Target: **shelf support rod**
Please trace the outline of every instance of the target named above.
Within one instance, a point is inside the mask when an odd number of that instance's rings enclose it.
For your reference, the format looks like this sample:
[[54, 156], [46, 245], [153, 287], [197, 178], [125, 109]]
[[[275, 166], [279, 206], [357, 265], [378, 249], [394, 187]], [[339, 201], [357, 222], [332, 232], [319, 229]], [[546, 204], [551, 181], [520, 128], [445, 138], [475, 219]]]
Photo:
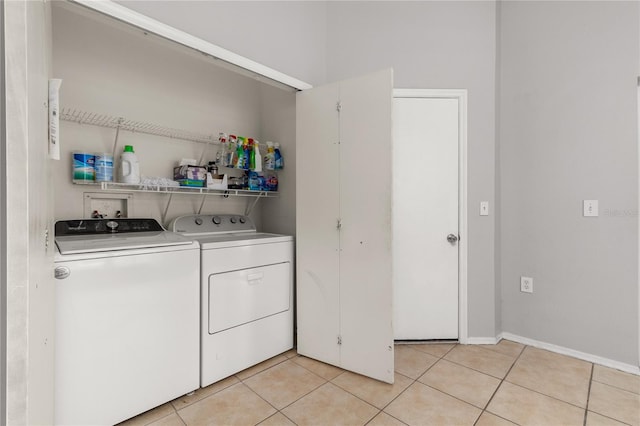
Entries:
[[202, 196], [202, 200], [199, 208], [197, 214], [200, 215], [206, 200], [207, 194], [203, 194]]
[[245, 208], [244, 216], [249, 216], [253, 210], [259, 200], [262, 196], [262, 193], [258, 194], [260, 195], [255, 196], [255, 200], [252, 203], [250, 202], [247, 203], [247, 208]]
[[116, 158], [116, 153], [119, 136], [120, 128], [122, 123], [124, 119], [121, 116], [118, 120], [118, 124], [116, 128], [116, 132], [113, 147], [112, 153], [113, 163], [113, 169], [115, 172]]
[[166, 218], [169, 209], [170, 203], [171, 205], [173, 193], [169, 193], [169, 198], [166, 205], [161, 217], [162, 225], [165, 226]]

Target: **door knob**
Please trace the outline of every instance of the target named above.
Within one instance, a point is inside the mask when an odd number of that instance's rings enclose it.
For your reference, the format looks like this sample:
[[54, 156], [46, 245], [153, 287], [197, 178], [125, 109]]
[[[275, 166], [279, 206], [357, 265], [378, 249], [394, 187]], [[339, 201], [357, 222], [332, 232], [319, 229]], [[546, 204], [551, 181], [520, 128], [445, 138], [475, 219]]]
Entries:
[[453, 244], [458, 241], [458, 236], [454, 234], [449, 234], [447, 237], [447, 241], [452, 244]]

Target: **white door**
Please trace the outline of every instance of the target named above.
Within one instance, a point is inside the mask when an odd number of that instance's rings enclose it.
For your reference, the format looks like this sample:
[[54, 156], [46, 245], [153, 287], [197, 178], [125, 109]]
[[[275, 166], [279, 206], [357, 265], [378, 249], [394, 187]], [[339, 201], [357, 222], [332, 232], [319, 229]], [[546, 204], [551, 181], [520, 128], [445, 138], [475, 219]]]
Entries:
[[388, 174], [391, 163], [391, 148], [392, 70], [384, 70], [370, 75], [300, 92], [297, 97], [297, 176], [297, 319], [298, 353], [392, 384], [394, 367], [392, 315], [391, 228], [391, 180]]
[[459, 233], [459, 98], [447, 98], [398, 97], [397, 92], [393, 105], [394, 144], [393, 149], [393, 221], [394, 321], [395, 339], [401, 340], [458, 339], [458, 303], [459, 291], [458, 278], [459, 245], [457, 240]]
[[2, 238], [6, 241], [6, 319], [7, 334], [6, 339], [7, 362], [6, 391], [6, 424], [53, 424], [54, 354], [54, 299], [55, 295], [53, 272], [54, 241], [53, 236], [53, 181], [51, 177], [51, 162], [47, 159], [48, 117], [48, 80], [50, 76], [51, 2], [4, 2], [2, 6], [4, 15], [4, 61], [12, 71], [5, 74], [6, 96], [5, 110], [1, 112], [6, 115], [6, 155], [3, 160], [6, 212]]

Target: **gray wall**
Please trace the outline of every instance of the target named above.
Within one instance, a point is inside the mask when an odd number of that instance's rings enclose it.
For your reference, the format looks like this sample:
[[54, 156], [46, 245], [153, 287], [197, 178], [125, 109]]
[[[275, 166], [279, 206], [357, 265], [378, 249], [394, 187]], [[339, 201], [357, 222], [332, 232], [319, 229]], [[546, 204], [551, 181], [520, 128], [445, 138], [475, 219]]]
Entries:
[[[635, 365], [638, 361], [638, 173], [636, 83], [639, 39], [637, 2], [506, 2], [502, 4], [500, 48], [501, 62], [500, 130], [501, 202], [501, 266], [503, 308], [502, 329], [506, 332]], [[583, 199], [599, 199], [601, 216], [595, 218], [581, 217]], [[534, 277], [534, 294], [526, 294], [519, 291], [519, 275]]]
[[328, 2], [327, 79], [333, 81], [388, 67], [394, 68], [395, 88], [468, 88], [468, 237], [469, 257], [468, 272], [469, 337], [496, 337], [496, 319], [494, 261], [494, 242], [495, 224], [492, 217], [479, 217], [479, 201], [486, 200], [490, 202], [490, 211], [494, 212], [495, 170], [495, 22], [495, 3], [482, 1], [463, 2]]
[[316, 1], [177, 1], [118, 1], [117, 3], [160, 21], [281, 72], [313, 85], [324, 83], [326, 79], [325, 73], [326, 65], [325, 55], [326, 31], [326, 2]]

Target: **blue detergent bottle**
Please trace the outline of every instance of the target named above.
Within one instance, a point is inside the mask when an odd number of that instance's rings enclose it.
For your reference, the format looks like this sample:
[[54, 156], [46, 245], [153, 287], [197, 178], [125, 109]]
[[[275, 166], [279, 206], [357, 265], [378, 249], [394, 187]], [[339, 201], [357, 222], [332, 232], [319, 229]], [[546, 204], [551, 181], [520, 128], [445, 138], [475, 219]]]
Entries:
[[279, 143], [275, 143], [274, 147], [275, 167], [276, 170], [280, 170], [284, 168], [284, 160], [282, 156], [280, 151], [280, 147]]

